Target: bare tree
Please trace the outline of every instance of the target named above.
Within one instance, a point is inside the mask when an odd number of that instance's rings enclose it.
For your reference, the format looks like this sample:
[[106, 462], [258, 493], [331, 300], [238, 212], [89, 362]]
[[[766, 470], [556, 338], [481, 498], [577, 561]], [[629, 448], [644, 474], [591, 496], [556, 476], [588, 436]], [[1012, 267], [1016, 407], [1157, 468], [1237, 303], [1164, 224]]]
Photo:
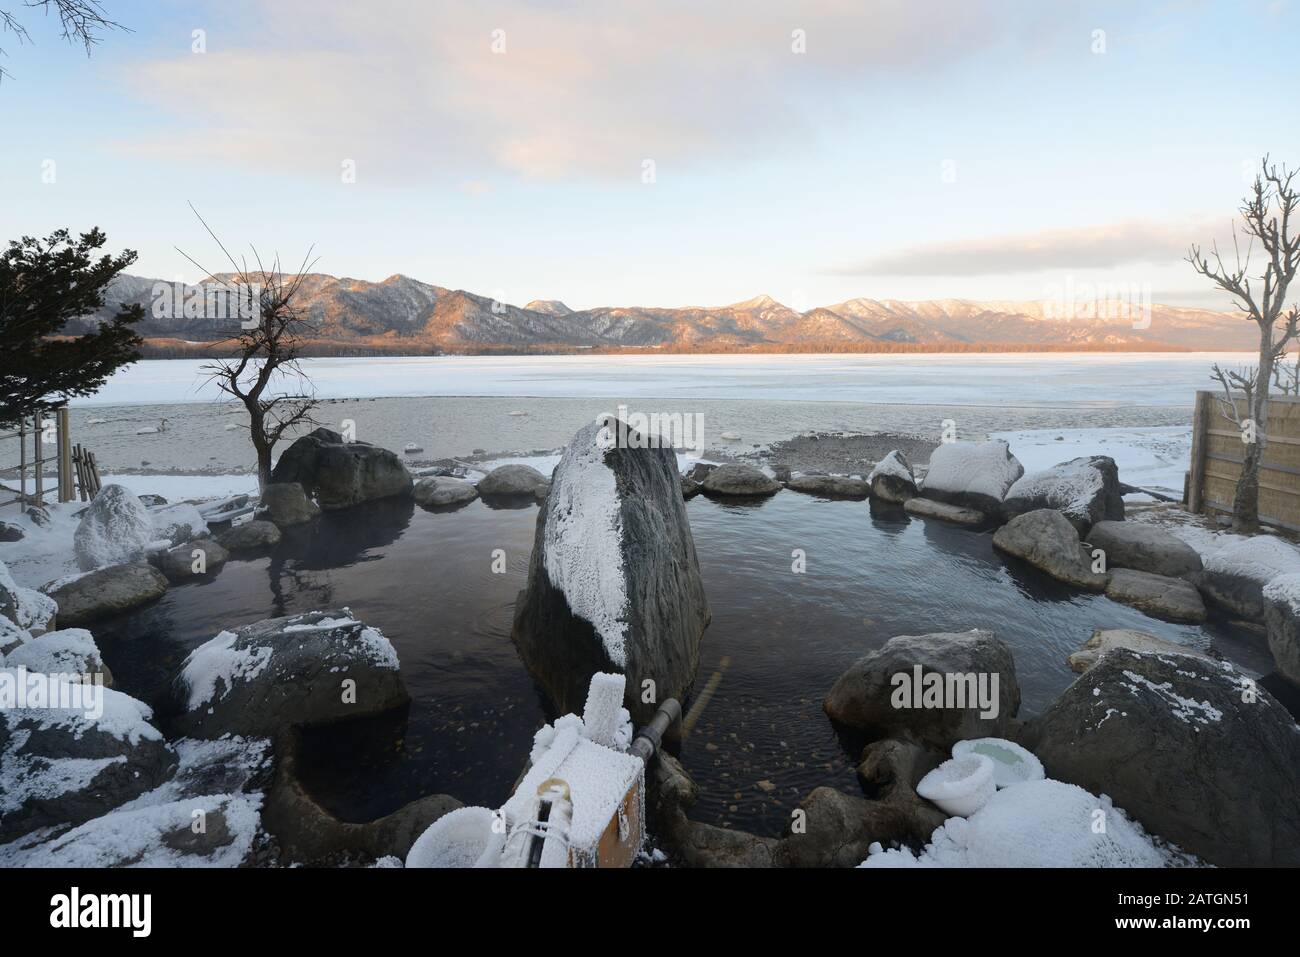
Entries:
[[[39, 9], [47, 15], [53, 12], [59, 16], [62, 38], [71, 43], [81, 43], [89, 56], [93, 46], [98, 43], [101, 33], [110, 30], [128, 30], [122, 25], [108, 18], [99, 0], [23, 0], [23, 6], [30, 9]], [[30, 41], [31, 37], [27, 28], [10, 9], [0, 9], [0, 33], [11, 33], [20, 44]], [[0, 67], [0, 81], [9, 73]]]
[[1280, 363], [1274, 368], [1274, 383], [1280, 394], [1300, 397], [1300, 350], [1297, 350], [1294, 364], [1289, 367]]
[[[1258, 365], [1248, 370], [1253, 385], [1248, 392], [1244, 387], [1248, 375], [1240, 373], [1226, 374], [1216, 366], [1213, 375], [1224, 387], [1233, 418], [1241, 430], [1246, 449], [1234, 497], [1232, 523], [1235, 531], [1250, 532], [1258, 529], [1259, 470], [1267, 442], [1269, 392], [1277, 363], [1292, 340], [1300, 336], [1300, 307], [1285, 304], [1288, 290], [1300, 267], [1300, 235], [1293, 235], [1292, 218], [1300, 204], [1300, 193], [1292, 184], [1297, 172], [1273, 165], [1265, 155], [1250, 192], [1240, 209], [1249, 242], [1243, 254], [1235, 224], [1233, 230], [1234, 263], [1227, 266], [1215, 242], [1207, 259], [1197, 244], [1192, 246], [1187, 258], [1196, 271], [1233, 296], [1242, 315], [1257, 324], [1260, 338]], [[1248, 276], [1254, 244], [1259, 243], [1265, 260], [1262, 274]], [[1245, 400], [1246, 416], [1238, 415], [1231, 387], [1238, 388]]]
[[237, 263], [196, 210], [197, 215], [234, 270], [227, 278], [211, 274], [182, 251], [186, 258], [222, 285], [240, 301], [252, 303], [251, 318], [240, 324], [240, 333], [211, 344], [213, 348], [233, 344], [235, 356], [206, 363], [201, 369], [221, 391], [242, 403], [248, 414], [248, 431], [257, 457], [259, 487], [264, 490], [269, 483], [275, 445], [295, 426], [315, 423], [312, 413], [318, 404], [310, 379], [300, 366], [300, 350], [308, 322], [295, 302], [303, 281], [315, 264], [311, 248], [295, 273], [283, 273], [278, 253], [267, 268], [253, 246], [254, 269], [243, 258]]

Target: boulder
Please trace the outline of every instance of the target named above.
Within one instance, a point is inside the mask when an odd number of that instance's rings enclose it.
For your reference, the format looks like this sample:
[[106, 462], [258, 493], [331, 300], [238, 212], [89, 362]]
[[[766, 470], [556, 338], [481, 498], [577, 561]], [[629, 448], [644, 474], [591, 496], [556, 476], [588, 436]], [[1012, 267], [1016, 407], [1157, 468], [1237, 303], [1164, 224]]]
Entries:
[[409, 701], [394, 648], [379, 631], [352, 618], [350, 611], [346, 608], [264, 620], [220, 634], [194, 650], [184, 662], [176, 686], [184, 712], [177, 722], [186, 734], [212, 739], [227, 733], [265, 737], [288, 725], [308, 726], [382, 713], [404, 705]]
[[191, 504], [183, 503], [150, 509], [150, 515], [154, 528], [153, 540], [165, 540], [173, 546], [208, 536], [209, 530], [207, 523], [196, 507]]
[[148, 564], [136, 563], [112, 565], [69, 579], [58, 580], [42, 587], [59, 606], [59, 622], [64, 626], [77, 626], [120, 614], [161, 597], [167, 589], [167, 580], [162, 573]]
[[661, 846], [670, 851], [676, 862], [688, 867], [706, 868], [771, 867], [781, 865], [781, 841], [729, 828], [722, 828], [689, 820], [687, 813], [698, 797], [698, 788], [678, 761], [668, 752], [661, 749], [648, 769], [646, 778], [648, 822]]
[[1107, 568], [1131, 568], [1163, 576], [1180, 577], [1202, 570], [1201, 557], [1191, 546], [1164, 529], [1146, 523], [1117, 521], [1098, 521], [1086, 532], [1089, 545], [1104, 551]]
[[[183, 797], [160, 803], [142, 803], [153, 795], [148, 795], [42, 842], [33, 834], [0, 849], [0, 866], [99, 869], [134, 867], [168, 868], [181, 867], [233, 868], [253, 863], [254, 845], [260, 833], [260, 794], [216, 794]], [[195, 831], [198, 811], [202, 812], [203, 829]]]
[[1176, 622], [1200, 623], [1208, 617], [1204, 604], [1196, 587], [1184, 579], [1158, 575], [1127, 568], [1117, 568], [1110, 572], [1105, 594], [1113, 600], [1136, 608], [1153, 617]]
[[105, 566], [137, 561], [143, 557], [147, 545], [156, 538], [153, 520], [148, 510], [133, 493], [121, 485], [110, 484], [103, 487], [84, 511], [74, 535], [74, 549], [79, 569], [86, 571]]
[[[910, 835], [911, 823], [908, 813], [892, 803], [868, 800], [860, 795], [847, 794], [830, 787], [818, 787], [808, 794], [798, 805], [803, 812], [802, 830], [795, 830], [793, 822], [783, 840], [780, 862], [786, 866], [805, 868], [856, 867], [865, 858], [872, 843], [899, 840]], [[936, 812], [934, 816], [942, 821], [942, 816]]]
[[18, 585], [4, 564], [0, 561], [0, 615], [21, 630], [39, 632], [53, 628], [58, 610], [57, 602], [41, 592]]
[[1055, 578], [1073, 586], [1094, 591], [1102, 591], [1106, 588], [1108, 575], [1092, 571], [1094, 557], [1080, 541], [1077, 530], [1061, 512], [1051, 509], [1040, 509], [1017, 516], [994, 533], [993, 544], [996, 549], [1026, 561]]
[[320, 428], [298, 439], [283, 453], [270, 474], [272, 483], [299, 483], [324, 511], [345, 508], [365, 501], [410, 493], [412, 481], [409, 471], [396, 453], [364, 442], [346, 441], [342, 435], [329, 429]]
[[1275, 662], [1277, 672], [1293, 684], [1300, 686], [1300, 573], [1276, 577], [1262, 590], [1269, 647]]
[[870, 487], [865, 480], [848, 476], [819, 474], [799, 474], [791, 477], [785, 486], [792, 490], [829, 498], [854, 499], [864, 499], [868, 496]]
[[[200, 539], [185, 543], [162, 552], [153, 558], [153, 562], [166, 577], [169, 582], [176, 583], [199, 577], [215, 574], [225, 563], [229, 556], [227, 549], [217, 542], [210, 539]], [[203, 564], [197, 565], [201, 554]], [[196, 571], [196, 565], [202, 569]]]
[[1108, 796], [1151, 832], [1218, 866], [1300, 866], [1300, 738], [1294, 718], [1269, 694], [1230, 665], [1188, 655], [1114, 649], [1078, 678], [1031, 727], [1026, 741], [1043, 762], [1047, 775]]
[[4, 654], [3, 663], [6, 668], [24, 667], [28, 672], [69, 675], [100, 675], [104, 686], [112, 686], [112, 675], [104, 664], [99, 650], [90, 631], [77, 628], [68, 628], [28, 638]]
[[1191, 574], [1190, 578], [1207, 598], [1233, 615], [1254, 622], [1262, 622], [1264, 618], [1263, 588], [1273, 579], [1281, 575], [1300, 573], [1300, 550], [1276, 536], [1262, 534], [1236, 540], [1204, 557], [1203, 571]]
[[16, 524], [5, 521], [0, 521], [0, 542], [9, 543], [19, 541], [24, 538], [24, 532], [22, 528]]
[[711, 470], [701, 483], [706, 494], [728, 497], [758, 497], [769, 496], [779, 491], [781, 487], [779, 483], [754, 466], [734, 463], [717, 466]]
[[[527, 586], [518, 599], [512, 635], [524, 662], [560, 714], [582, 711], [592, 674], [617, 671], [627, 676], [625, 704], [638, 724], [648, 720], [664, 698], [685, 699], [697, 672], [701, 639], [710, 617], [672, 449], [643, 447], [644, 441], [610, 448], [605, 424], [595, 421], [578, 432], [565, 449], [553, 475], [551, 492], [538, 517]], [[645, 681], [654, 682], [654, 702], [643, 701]]]
[[485, 498], [536, 498], [538, 490], [549, 485], [548, 479], [535, 468], [521, 464], [510, 464], [496, 467], [478, 483], [477, 490], [479, 495]]
[[215, 541], [230, 552], [247, 551], [271, 547], [279, 543], [282, 537], [279, 527], [272, 522], [256, 519], [232, 527], [218, 534]]
[[262, 491], [259, 514], [278, 527], [288, 527], [306, 523], [320, 515], [321, 509], [307, 497], [302, 485], [296, 482], [273, 483], [268, 484]]
[[[57, 679], [49, 692], [66, 701], [80, 702], [84, 708], [14, 707], [8, 703], [0, 712], [0, 845], [39, 828], [91, 820], [160, 785], [176, 769], [176, 755], [150, 723], [151, 711], [145, 704], [111, 689], [84, 685], [76, 679]], [[19, 673], [0, 668], [0, 699], [15, 695]], [[36, 676], [26, 675], [29, 685]]]
[[372, 859], [393, 856], [405, 859], [416, 839], [439, 818], [462, 804], [450, 795], [434, 794], [418, 799], [377, 820], [365, 822], [348, 822], [339, 819], [316, 800], [301, 782], [298, 769], [299, 731], [287, 727], [276, 739], [276, 770], [263, 813], [265, 829], [274, 836], [282, 850], [294, 861], [310, 863], [333, 863], [340, 854], [360, 855]]
[[684, 499], [689, 499], [701, 493], [704, 490], [702, 484], [685, 476], [681, 476], [681, 486], [682, 494]]
[[1082, 534], [1086, 534], [1094, 523], [1105, 520], [1118, 521], [1126, 517], [1116, 463], [1109, 456], [1088, 456], [1074, 459], [1043, 470], [1023, 475], [1008, 489], [1003, 501], [1003, 515], [1008, 518], [1043, 508], [1059, 510]]
[[1086, 643], [1067, 657], [1067, 663], [1073, 671], [1081, 673], [1093, 666], [1102, 656], [1115, 649], [1120, 648], [1143, 653], [1165, 653], [1182, 654], [1209, 659], [1208, 655], [1184, 645], [1177, 644], [1147, 633], [1128, 629], [1096, 629]]
[[867, 477], [872, 496], [882, 501], [897, 504], [903, 504], [917, 495], [917, 483], [911, 466], [903, 452], [895, 449], [878, 462]]
[[888, 737], [922, 744], [947, 752], [956, 741], [978, 737], [1007, 737], [1021, 700], [1011, 650], [989, 630], [973, 630], [961, 633], [941, 633], [895, 637], [857, 661], [836, 682], [824, 702], [824, 710], [835, 721], [875, 739]]
[[21, 628], [5, 615], [0, 615], [0, 664], [2, 664], [5, 655], [32, 639], [32, 634], [27, 630]]
[[439, 476], [433, 476], [420, 479], [415, 483], [412, 493], [417, 504], [430, 508], [458, 506], [469, 502], [478, 497], [479, 493], [473, 484], [458, 478]]
[[705, 478], [714, 470], [719, 466], [715, 463], [711, 463], [697, 462], [686, 472], [684, 477], [694, 483], [702, 484]]
[[997, 515], [1008, 490], [1025, 472], [1003, 439], [983, 442], [956, 441], [940, 444], [933, 452], [920, 494], [928, 498]]
[[910, 515], [923, 518], [932, 518], [967, 527], [979, 527], [985, 525], [988, 520], [986, 514], [974, 509], [966, 508], [918, 496], [906, 499], [904, 503], [904, 509]]

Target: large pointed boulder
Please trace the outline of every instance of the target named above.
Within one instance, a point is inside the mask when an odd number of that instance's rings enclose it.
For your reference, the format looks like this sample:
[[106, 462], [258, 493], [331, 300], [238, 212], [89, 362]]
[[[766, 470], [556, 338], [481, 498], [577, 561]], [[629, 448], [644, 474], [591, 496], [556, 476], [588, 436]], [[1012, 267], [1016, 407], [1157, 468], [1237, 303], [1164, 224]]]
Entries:
[[696, 677], [701, 639], [710, 617], [673, 451], [627, 429], [597, 421], [580, 430], [565, 450], [552, 478], [551, 492], [539, 514], [527, 586], [517, 602], [513, 637], [524, 662], [560, 713], [582, 711], [591, 677], [595, 672], [620, 672], [627, 676], [625, 704], [638, 724], [648, 719], [665, 697], [684, 697]]

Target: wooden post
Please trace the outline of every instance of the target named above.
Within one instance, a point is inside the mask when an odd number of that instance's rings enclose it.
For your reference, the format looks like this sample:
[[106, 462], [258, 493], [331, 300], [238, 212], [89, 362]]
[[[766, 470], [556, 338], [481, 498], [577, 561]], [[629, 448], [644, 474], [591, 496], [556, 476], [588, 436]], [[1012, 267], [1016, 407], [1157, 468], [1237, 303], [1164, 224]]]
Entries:
[[1188, 485], [1187, 504], [1188, 511], [1194, 514], [1201, 510], [1203, 494], [1207, 432], [1214, 401], [1213, 393], [1207, 391], [1197, 391], [1194, 406], [1194, 419], [1192, 433], [1190, 476]]
[[26, 435], [26, 417], [19, 419], [19, 437], [20, 459], [19, 469], [20, 483], [20, 494], [22, 506], [27, 506], [27, 458]]
[[44, 481], [43, 469], [45, 464], [44, 451], [44, 412], [38, 412], [34, 420], [35, 424], [33, 448], [34, 453], [35, 495], [35, 504], [43, 507]]
[[57, 409], [58, 441], [58, 475], [59, 479], [58, 498], [60, 503], [72, 501], [75, 495], [71, 463], [70, 432], [70, 414], [66, 405]]

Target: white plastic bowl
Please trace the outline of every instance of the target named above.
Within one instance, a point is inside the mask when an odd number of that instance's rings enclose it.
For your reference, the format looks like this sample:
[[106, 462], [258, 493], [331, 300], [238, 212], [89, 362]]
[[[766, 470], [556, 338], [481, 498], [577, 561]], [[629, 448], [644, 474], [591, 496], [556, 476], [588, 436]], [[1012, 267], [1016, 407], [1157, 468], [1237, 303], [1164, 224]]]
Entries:
[[952, 751], [954, 758], [974, 753], [986, 756], [992, 760], [994, 765], [994, 780], [997, 787], [1002, 788], [1028, 781], [1045, 779], [1044, 767], [1036, 756], [1016, 743], [1002, 738], [989, 737], [956, 742]]
[[408, 853], [405, 864], [409, 868], [473, 868], [494, 840], [492, 825], [495, 813], [492, 809], [476, 806], [468, 806], [455, 809], [442, 816], [425, 830], [415, 842]]
[[996, 790], [994, 779], [994, 762], [983, 754], [973, 753], [949, 759], [922, 778], [916, 788], [917, 794], [935, 804], [950, 816], [967, 817], [983, 806], [992, 797]]

